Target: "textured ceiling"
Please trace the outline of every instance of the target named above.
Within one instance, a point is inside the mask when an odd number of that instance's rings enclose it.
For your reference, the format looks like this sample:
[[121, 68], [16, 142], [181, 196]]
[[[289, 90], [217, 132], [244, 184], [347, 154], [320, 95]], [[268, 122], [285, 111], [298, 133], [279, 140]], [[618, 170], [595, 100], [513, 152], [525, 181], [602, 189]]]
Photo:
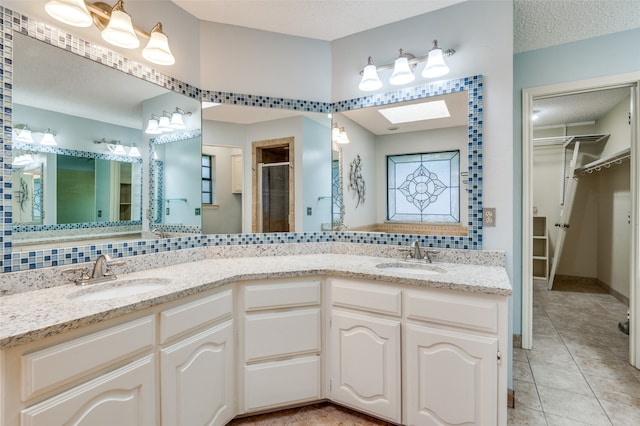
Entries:
[[640, 27], [640, 0], [514, 0], [514, 53], [542, 48], [632, 29]]

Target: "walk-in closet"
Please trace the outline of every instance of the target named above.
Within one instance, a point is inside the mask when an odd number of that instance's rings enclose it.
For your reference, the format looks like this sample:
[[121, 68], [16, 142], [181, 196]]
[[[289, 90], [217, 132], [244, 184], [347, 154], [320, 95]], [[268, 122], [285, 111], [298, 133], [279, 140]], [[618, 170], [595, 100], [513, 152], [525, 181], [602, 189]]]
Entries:
[[629, 160], [631, 135], [630, 116], [630, 87], [619, 87], [602, 90], [535, 100], [533, 107], [533, 267], [534, 279], [545, 281], [550, 290], [562, 290], [609, 293], [628, 305], [630, 286], [631, 205], [630, 164]]

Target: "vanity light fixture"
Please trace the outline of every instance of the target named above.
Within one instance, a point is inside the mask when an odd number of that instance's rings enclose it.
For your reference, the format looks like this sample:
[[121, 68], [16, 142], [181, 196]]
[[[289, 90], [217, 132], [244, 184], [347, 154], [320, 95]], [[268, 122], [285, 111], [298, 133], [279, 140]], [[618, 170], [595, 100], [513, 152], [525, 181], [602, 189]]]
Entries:
[[350, 142], [347, 134], [344, 128], [345, 127], [340, 127], [337, 122], [334, 122], [332, 126], [332, 142], [338, 144], [347, 144]]
[[98, 140], [94, 140], [94, 144], [105, 144], [110, 152], [116, 155], [136, 157], [140, 157], [141, 155], [139, 150], [134, 143], [129, 147], [124, 145], [118, 140], [114, 140], [108, 141], [104, 138]]
[[19, 125], [14, 126], [14, 130], [18, 131], [17, 132], [15, 139], [16, 141], [28, 143], [34, 143], [33, 137], [32, 136], [32, 132], [28, 125], [24, 124], [24, 125], [19, 124]]
[[131, 17], [125, 10], [123, 0], [118, 0], [113, 7], [103, 2], [92, 3], [84, 0], [50, 0], [45, 5], [46, 12], [54, 18], [69, 25], [81, 27], [89, 27], [93, 23], [101, 32], [102, 38], [109, 43], [116, 46], [129, 49], [137, 48], [141, 45], [138, 36], [148, 39], [146, 46], [142, 52], [142, 56], [150, 62], [160, 65], [173, 65], [176, 61], [170, 50], [167, 37], [163, 31], [162, 24], [159, 22], [148, 32], [134, 26]]
[[186, 112], [181, 109], [177, 107], [176, 107], [175, 111], [171, 114], [170, 126], [174, 129], [185, 129], [186, 127], [184, 123], [183, 116], [186, 115], [190, 116], [193, 114], [190, 112]]
[[45, 146], [53, 146], [57, 145], [55, 138], [55, 134], [48, 128], [44, 131], [33, 130], [26, 124], [16, 124], [13, 128], [16, 135], [14, 139], [15, 141], [32, 144], [37, 142], [33, 139], [34, 134], [42, 134], [43, 136], [39, 143]]
[[177, 106], [172, 114], [164, 110], [160, 117], [154, 114], [151, 114], [151, 118], [148, 123], [144, 133], [154, 135], [171, 132], [177, 130], [187, 129], [183, 118], [184, 115], [191, 116], [192, 112], [186, 112]]
[[55, 136], [51, 131], [49, 128], [44, 132], [42, 140], [40, 142], [41, 145], [48, 146], [56, 146], [57, 144], [56, 139], [55, 141]]
[[139, 150], [135, 144], [132, 144], [132, 145], [129, 151], [129, 156], [134, 157], [141, 157], [141, 154]]
[[400, 49], [399, 55], [396, 59], [393, 65], [390, 64], [375, 66], [371, 57], [368, 58], [368, 63], [360, 73], [362, 78], [359, 84], [359, 89], [363, 91], [372, 91], [380, 89], [383, 85], [377, 73], [393, 70], [389, 83], [393, 85], [403, 85], [414, 81], [415, 77], [414, 70], [420, 63], [426, 63], [422, 71], [421, 76], [425, 78], [435, 78], [443, 76], [449, 72], [449, 68], [445, 62], [444, 57], [453, 55], [457, 52], [452, 49], [443, 50], [438, 47], [437, 40], [434, 40], [432, 49], [425, 56], [417, 57]]
[[13, 168], [14, 167], [21, 167], [26, 166], [34, 162], [32, 155], [30, 154], [22, 154], [24, 155], [19, 155], [15, 157], [12, 163]]

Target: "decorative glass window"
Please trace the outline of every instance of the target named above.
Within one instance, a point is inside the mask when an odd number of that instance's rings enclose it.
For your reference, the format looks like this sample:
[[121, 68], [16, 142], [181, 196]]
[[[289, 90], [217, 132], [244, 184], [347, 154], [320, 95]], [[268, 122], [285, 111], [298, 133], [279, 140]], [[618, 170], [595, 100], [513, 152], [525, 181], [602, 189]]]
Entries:
[[460, 223], [460, 151], [454, 151], [440, 152], [387, 156], [387, 176], [388, 182], [387, 205], [387, 220], [395, 222]]
[[201, 165], [202, 175], [202, 204], [215, 204], [215, 162], [215, 157], [208, 155], [202, 155], [202, 161]]

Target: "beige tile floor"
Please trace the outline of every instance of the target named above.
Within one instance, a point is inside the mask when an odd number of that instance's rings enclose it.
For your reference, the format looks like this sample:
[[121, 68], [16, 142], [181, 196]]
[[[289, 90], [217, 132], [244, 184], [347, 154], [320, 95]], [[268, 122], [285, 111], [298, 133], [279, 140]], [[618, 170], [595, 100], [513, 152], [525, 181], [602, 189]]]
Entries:
[[[514, 349], [513, 372], [517, 408], [509, 409], [509, 425], [539, 425], [550, 426], [591, 425], [640, 426], [640, 372], [628, 364], [628, 337], [617, 329], [618, 322], [627, 316], [627, 307], [609, 295], [567, 291], [547, 291], [545, 283], [535, 282], [534, 287], [534, 311], [533, 322], [534, 346], [532, 350]], [[331, 425], [358, 426], [388, 426], [388, 423], [327, 403], [231, 421], [230, 426], [278, 426], [282, 425], [301, 426]]]
[[628, 307], [608, 294], [598, 294], [568, 291], [547, 291], [546, 283], [534, 282], [533, 325], [534, 346], [532, 350], [514, 349], [513, 374], [516, 403], [515, 409], [509, 409], [509, 425], [598, 425], [631, 426], [640, 425], [640, 371], [630, 366], [628, 362], [629, 337], [617, 329], [618, 322], [626, 318]]

